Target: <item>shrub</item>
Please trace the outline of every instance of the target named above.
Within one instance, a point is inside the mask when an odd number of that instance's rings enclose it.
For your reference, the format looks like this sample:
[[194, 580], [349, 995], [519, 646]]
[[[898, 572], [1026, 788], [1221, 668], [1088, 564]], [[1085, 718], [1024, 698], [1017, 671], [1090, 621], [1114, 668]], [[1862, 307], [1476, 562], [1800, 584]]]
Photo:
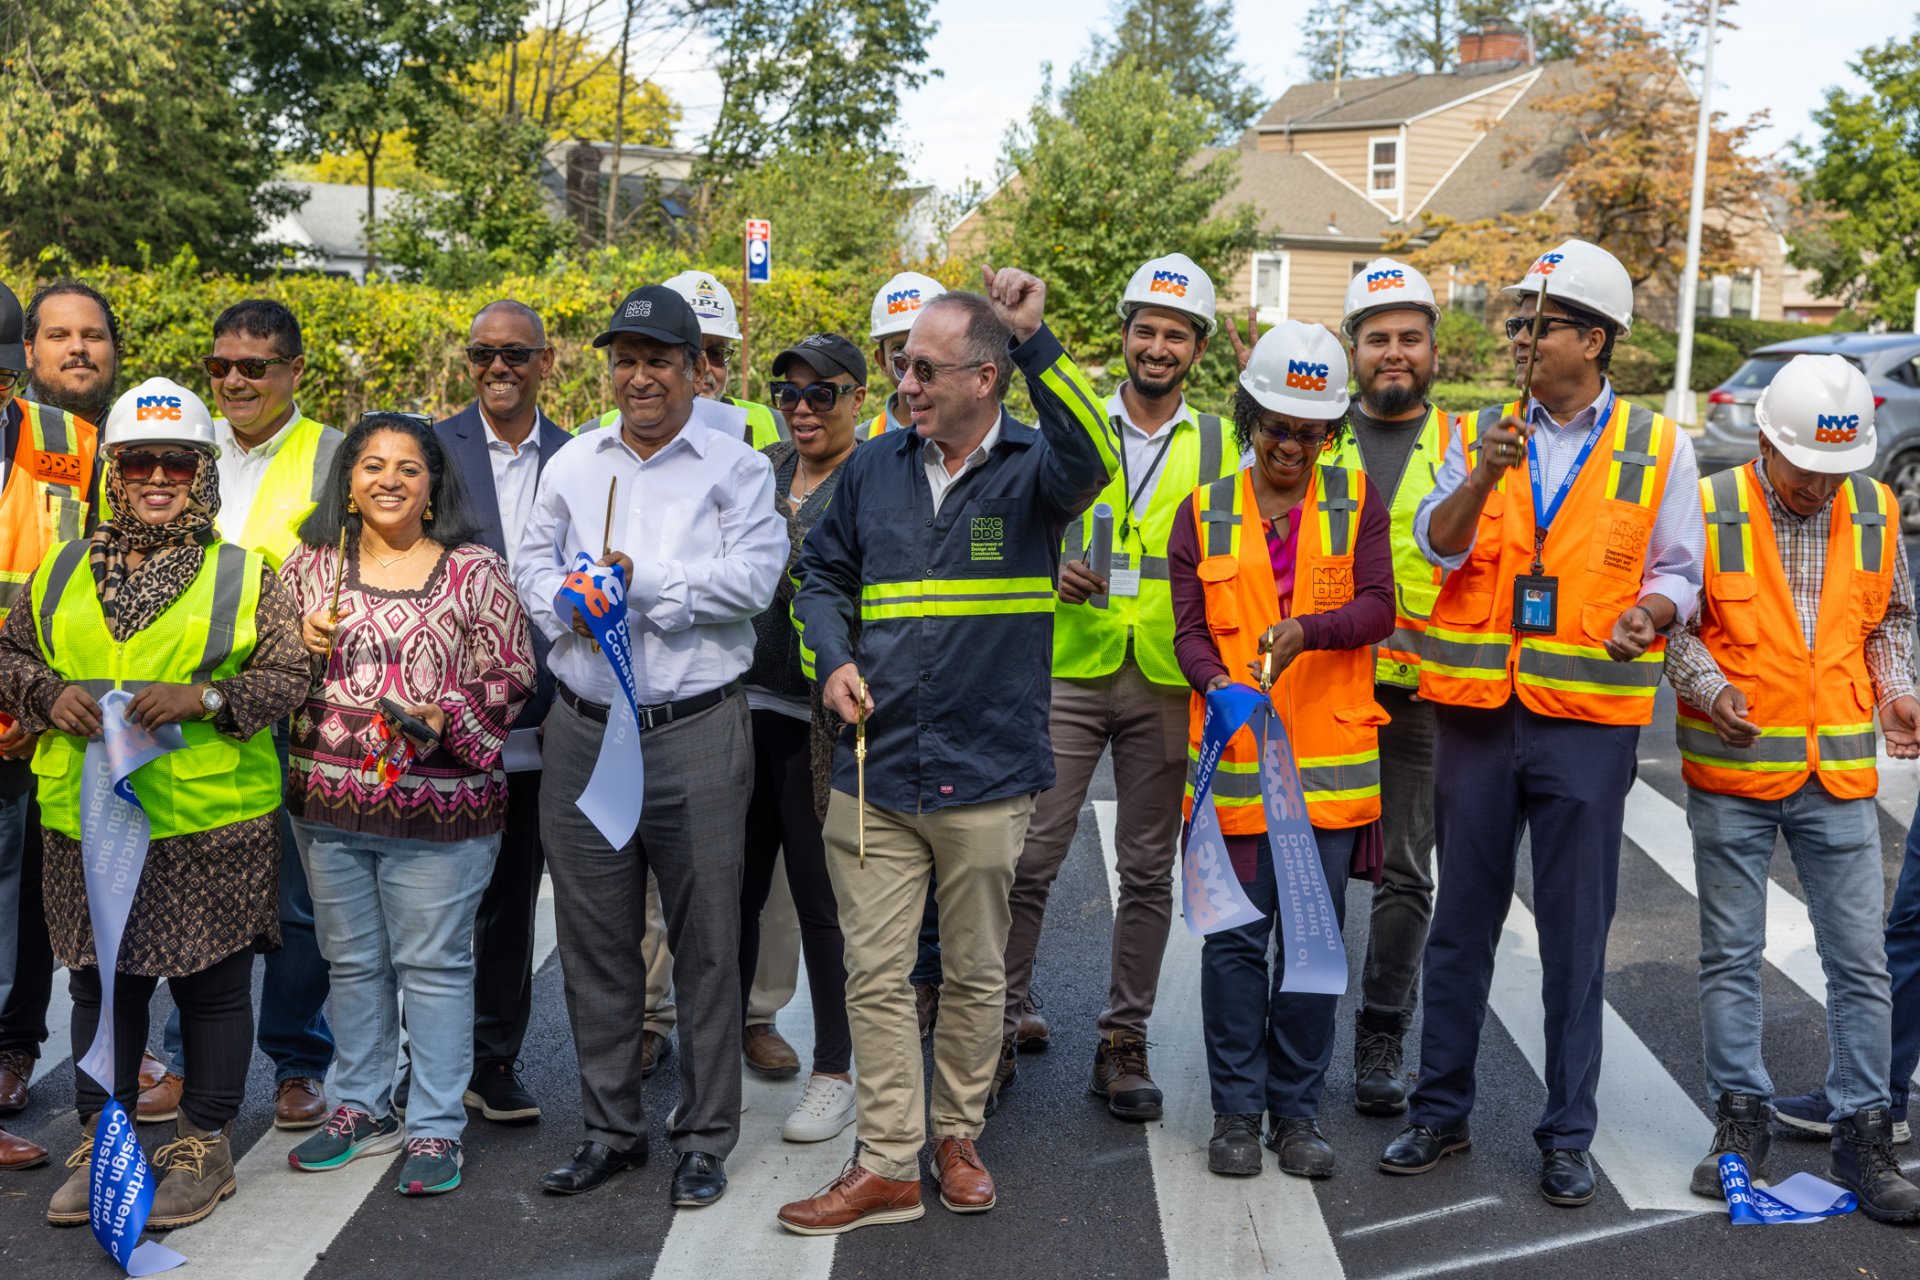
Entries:
[[[1698, 320], [1696, 332], [1731, 343], [1743, 358], [1757, 348], [1775, 343], [1829, 332], [1826, 326], [1790, 321], [1768, 321], [1738, 318], [1702, 317]], [[1700, 352], [1696, 347], [1696, 363]]]
[[1436, 330], [1436, 380], [1446, 382], [1467, 382], [1510, 374], [1510, 364], [1501, 358], [1507, 346], [1487, 325], [1466, 311], [1450, 308], [1443, 311]]
[[[1616, 390], [1625, 395], [1647, 395], [1663, 393], [1671, 388], [1677, 359], [1676, 334], [1642, 321], [1617, 341], [1610, 375]], [[1742, 352], [1732, 343], [1705, 332], [1696, 332], [1689, 380], [1692, 391], [1710, 390], [1731, 376], [1743, 360]]]

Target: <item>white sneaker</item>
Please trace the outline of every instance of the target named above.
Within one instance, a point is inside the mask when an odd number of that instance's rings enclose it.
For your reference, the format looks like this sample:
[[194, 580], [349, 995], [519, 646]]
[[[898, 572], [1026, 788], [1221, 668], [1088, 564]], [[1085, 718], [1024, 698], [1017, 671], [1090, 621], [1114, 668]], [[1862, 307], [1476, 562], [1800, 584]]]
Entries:
[[798, 1143], [814, 1143], [834, 1138], [856, 1119], [856, 1091], [852, 1083], [829, 1076], [815, 1074], [810, 1076], [803, 1095], [781, 1129], [784, 1141]]

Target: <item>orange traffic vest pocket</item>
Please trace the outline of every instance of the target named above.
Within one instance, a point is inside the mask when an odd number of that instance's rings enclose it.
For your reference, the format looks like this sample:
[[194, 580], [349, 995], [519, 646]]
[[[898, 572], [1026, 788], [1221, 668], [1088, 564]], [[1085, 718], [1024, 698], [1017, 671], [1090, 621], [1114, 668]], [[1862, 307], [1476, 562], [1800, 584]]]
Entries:
[[1235, 633], [1239, 629], [1237, 611], [1233, 607], [1237, 591], [1236, 582], [1239, 571], [1239, 556], [1230, 554], [1205, 557], [1196, 565], [1196, 574], [1203, 584], [1206, 596], [1208, 629], [1214, 634], [1222, 635]]
[[1310, 589], [1314, 612], [1328, 612], [1351, 602], [1354, 598], [1353, 559], [1351, 555], [1326, 557], [1312, 567]]
[[1596, 645], [1604, 645], [1611, 637], [1615, 626], [1624, 608], [1605, 603], [1588, 603], [1581, 606], [1581, 626], [1588, 639]]
[[1644, 577], [1647, 547], [1654, 521], [1654, 512], [1650, 507], [1606, 497], [1601, 503], [1600, 517], [1590, 542], [1588, 568], [1592, 572], [1639, 586]]
[[1761, 604], [1758, 598], [1758, 583], [1750, 573], [1722, 573], [1714, 576], [1709, 585], [1710, 598], [1717, 618], [1726, 630], [1729, 643], [1742, 646], [1758, 644], [1761, 637]]
[[1334, 711], [1335, 718], [1340, 724], [1356, 728], [1369, 728], [1376, 729], [1391, 722], [1391, 716], [1376, 702], [1368, 702], [1339, 708]]
[[1884, 618], [1889, 604], [1890, 586], [1886, 578], [1880, 574], [1855, 570], [1850, 573], [1851, 580], [1849, 593], [1852, 611], [1858, 622], [1860, 636], [1863, 640], [1874, 632]]

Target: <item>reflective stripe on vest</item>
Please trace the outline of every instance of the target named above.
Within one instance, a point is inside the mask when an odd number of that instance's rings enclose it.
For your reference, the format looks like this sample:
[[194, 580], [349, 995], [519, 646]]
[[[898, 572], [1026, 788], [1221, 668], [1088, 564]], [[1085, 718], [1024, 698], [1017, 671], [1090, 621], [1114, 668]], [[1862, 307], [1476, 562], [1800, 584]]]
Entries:
[[1047, 613], [1053, 612], [1054, 588], [1050, 577], [990, 579], [926, 579], [908, 582], [864, 584], [861, 593], [861, 617], [864, 624], [945, 617]]
[[312, 512], [331, 477], [333, 464], [345, 436], [302, 414], [282, 429], [290, 434], [270, 459], [242, 529], [222, 531], [222, 536], [244, 548], [258, 551], [276, 569], [299, 544], [299, 527]]
[[1685, 781], [1699, 790], [1774, 801], [1795, 793], [1816, 770], [1822, 787], [1836, 799], [1861, 799], [1877, 793], [1873, 682], [1865, 657], [1865, 639], [1880, 625], [1892, 594], [1895, 557], [1891, 492], [1863, 475], [1850, 476], [1830, 501], [1825, 559], [1811, 652], [1780, 556], [1758, 462], [1707, 477], [1699, 488], [1708, 532], [1701, 610], [1695, 628], [1720, 671], [1749, 702], [1745, 718], [1761, 727], [1758, 740], [1746, 748], [1729, 747], [1715, 734], [1708, 710], [1679, 703], [1676, 730]]
[[[53, 544], [81, 537], [87, 516], [86, 492], [94, 466], [96, 437], [92, 426], [55, 407], [16, 399], [22, 417], [19, 438], [0, 499], [0, 621], [4, 619], [20, 598], [33, 571]], [[0, 399], [0, 413], [7, 403]]]

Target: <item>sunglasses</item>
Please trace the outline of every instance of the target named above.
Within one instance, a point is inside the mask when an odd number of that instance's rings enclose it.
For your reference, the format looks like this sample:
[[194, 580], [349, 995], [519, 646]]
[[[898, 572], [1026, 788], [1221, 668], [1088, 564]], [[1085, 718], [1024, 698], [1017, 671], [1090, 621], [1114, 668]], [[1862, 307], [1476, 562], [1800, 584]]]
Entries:
[[[1517, 340], [1522, 333], [1530, 331], [1534, 322], [1532, 317], [1516, 316], [1506, 320], [1504, 326], [1506, 336], [1509, 341]], [[1584, 322], [1566, 317], [1546, 316], [1541, 319], [1541, 331], [1542, 337], [1556, 325], [1581, 330], [1593, 327]]]
[[549, 350], [547, 346], [507, 346], [501, 347], [470, 345], [465, 350], [467, 361], [476, 367], [483, 368], [491, 365], [497, 357], [510, 367], [517, 368], [525, 366], [535, 354]]
[[209, 377], [217, 381], [226, 378], [230, 371], [237, 368], [245, 379], [257, 381], [265, 377], [267, 369], [273, 366], [291, 363], [287, 358], [255, 359], [230, 359], [212, 356], [202, 358], [202, 365]]
[[910, 371], [916, 381], [923, 385], [932, 383], [941, 373], [958, 370], [968, 370], [980, 368], [987, 362], [976, 362], [941, 364], [923, 357], [909, 359], [903, 351], [893, 355], [891, 362], [896, 381], [902, 381]]
[[841, 398], [852, 393], [856, 389], [855, 385], [822, 381], [813, 383], [803, 388], [790, 381], [780, 381], [769, 384], [775, 406], [783, 412], [790, 412], [804, 400], [808, 407], [815, 412], [823, 414], [831, 411]]
[[1298, 443], [1305, 449], [1310, 451], [1323, 447], [1330, 435], [1324, 431], [1296, 431], [1283, 426], [1272, 426], [1262, 422], [1258, 428], [1259, 434], [1269, 441], [1278, 444], [1283, 444], [1290, 440]]
[[186, 483], [192, 481], [198, 472], [200, 455], [190, 450], [160, 452], [130, 449], [117, 453], [116, 460], [123, 479], [151, 481], [155, 468], [159, 469], [165, 481], [175, 483]]

